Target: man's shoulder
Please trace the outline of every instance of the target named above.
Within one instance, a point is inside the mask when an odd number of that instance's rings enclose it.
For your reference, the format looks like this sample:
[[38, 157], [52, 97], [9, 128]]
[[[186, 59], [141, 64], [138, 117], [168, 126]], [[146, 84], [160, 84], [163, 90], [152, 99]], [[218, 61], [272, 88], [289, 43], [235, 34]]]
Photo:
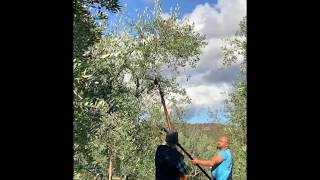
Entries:
[[231, 156], [232, 154], [230, 150], [231, 149], [226, 149], [225, 152], [226, 153]]
[[171, 150], [169, 148], [167, 145], [158, 145], [157, 149], [157, 153], [165, 153]]
[[223, 149], [225, 150], [220, 150], [220, 152], [227, 153], [229, 153], [227, 154], [231, 153], [230, 149]]
[[168, 149], [169, 147], [165, 145], [158, 145], [157, 147], [157, 151], [163, 151]]
[[225, 158], [229, 156], [233, 156], [231, 154], [231, 151], [228, 149], [224, 149], [226, 150], [222, 150], [218, 152], [218, 155], [223, 156], [221, 157]]
[[163, 144], [157, 146], [158, 150], [160, 148], [166, 148], [167, 146]]
[[177, 155], [181, 157], [182, 156], [183, 158], [183, 155], [175, 148], [170, 147], [166, 145], [158, 145], [157, 149], [157, 153], [158, 152], [168, 153], [173, 155]]

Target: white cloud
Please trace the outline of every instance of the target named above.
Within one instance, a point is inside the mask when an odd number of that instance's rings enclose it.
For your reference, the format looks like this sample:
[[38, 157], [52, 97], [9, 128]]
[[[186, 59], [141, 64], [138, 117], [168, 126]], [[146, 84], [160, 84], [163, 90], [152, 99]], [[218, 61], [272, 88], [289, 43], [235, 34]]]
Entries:
[[[230, 92], [231, 88], [232, 88], [231, 84], [225, 83], [221, 83], [218, 85], [206, 85], [190, 86], [185, 88], [188, 96], [191, 98], [192, 102], [191, 104], [178, 104], [180, 107], [188, 109], [195, 112], [200, 110], [207, 109], [209, 107], [214, 110], [218, 109], [223, 107], [224, 101], [225, 101], [227, 97], [227, 93]], [[167, 109], [169, 113], [172, 113], [173, 109], [172, 108], [172, 102], [168, 101], [166, 101], [166, 103]], [[174, 94], [175, 98], [180, 98], [180, 96], [176, 94]], [[168, 99], [173, 95], [170, 95], [165, 98]]]
[[204, 35], [206, 34], [208, 45], [202, 49], [202, 53], [200, 57], [200, 60], [196, 69], [187, 68], [186, 73], [191, 75], [191, 78], [188, 82], [180, 80], [187, 93], [192, 100], [192, 104], [191, 105], [193, 109], [207, 109], [208, 107], [215, 108], [222, 107], [232, 87], [232, 83], [236, 80], [239, 67], [239, 63], [234, 64], [233, 66], [223, 67], [222, 62], [222, 52], [221, 47], [223, 43], [222, 39], [233, 37], [239, 29], [239, 24], [243, 17], [246, 16], [246, 0], [218, 0], [218, 3], [214, 6], [207, 3], [197, 5], [193, 11], [189, 14], [184, 15], [183, 20], [184, 21], [194, 22], [195, 26], [195, 30]]
[[222, 66], [221, 62], [222, 53], [221, 48], [222, 44], [222, 40], [218, 38], [212, 38], [208, 40], [208, 44], [202, 51], [202, 53], [200, 57], [199, 67], [198, 67], [200, 71], [203, 71], [211, 69], [216, 69]]
[[192, 100], [192, 104], [195, 106], [205, 107], [212, 106], [218, 106], [222, 104], [226, 98], [227, 94], [225, 93], [229, 91], [231, 87], [230, 84], [223, 83], [218, 86], [216, 85], [203, 85], [188, 87], [186, 89], [188, 95]]
[[190, 21], [195, 23], [195, 30], [203, 34], [206, 34], [208, 38], [217, 37], [221, 38], [222, 37], [234, 35], [238, 29], [240, 20], [246, 15], [246, 0], [219, 0], [215, 6], [209, 5], [208, 3], [197, 5], [191, 14], [187, 14], [184, 16], [184, 20], [189, 19]]

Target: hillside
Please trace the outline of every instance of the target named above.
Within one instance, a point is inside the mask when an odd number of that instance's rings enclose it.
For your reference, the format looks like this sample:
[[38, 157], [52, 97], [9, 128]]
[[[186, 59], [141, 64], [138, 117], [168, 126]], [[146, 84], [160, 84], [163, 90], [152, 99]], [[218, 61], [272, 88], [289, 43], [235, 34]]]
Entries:
[[[174, 126], [179, 133], [179, 141], [182, 146], [193, 158], [206, 159], [211, 159], [217, 151], [216, 146], [219, 136], [223, 135], [224, 125], [215, 123], [206, 123], [202, 124], [182, 124]], [[192, 165], [190, 160], [185, 154], [185, 159], [189, 169], [188, 179], [208, 179], [200, 171], [196, 166]], [[211, 174], [209, 170], [205, 168], [208, 174]]]
[[186, 134], [191, 134], [212, 139], [217, 140], [219, 136], [223, 135], [223, 128], [226, 127], [222, 124], [214, 123], [193, 124], [191, 124], [187, 123], [176, 127], [179, 132], [180, 133], [186, 135], [184, 136], [189, 136]]

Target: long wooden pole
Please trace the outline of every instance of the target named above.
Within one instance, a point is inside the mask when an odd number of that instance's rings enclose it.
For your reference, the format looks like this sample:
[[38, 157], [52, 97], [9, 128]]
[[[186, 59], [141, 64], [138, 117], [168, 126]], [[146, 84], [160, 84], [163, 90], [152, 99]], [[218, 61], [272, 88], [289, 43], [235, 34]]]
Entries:
[[[167, 110], [164, 98], [164, 94], [162, 90], [158, 79], [156, 77], [155, 82], [155, 84], [159, 86], [158, 87], [161, 99], [161, 102], [163, 106], [165, 115], [167, 122], [169, 130], [173, 129], [173, 127], [172, 122]], [[192, 160], [193, 160], [193, 158], [178, 142], [177, 146]], [[196, 165], [206, 176], [209, 180], [212, 180], [212, 178], [208, 175], [206, 171], [197, 164]], [[167, 130], [164, 128], [160, 128], [163, 130], [167, 133]]]
[[161, 102], [163, 106], [165, 115], [167, 122], [168, 128], [169, 130], [173, 129], [173, 127], [172, 122], [167, 110], [165, 101], [164, 96], [164, 94], [162, 90], [159, 81], [158, 83], [158, 79], [156, 79], [155, 82], [156, 85], [157, 83], [161, 99]]

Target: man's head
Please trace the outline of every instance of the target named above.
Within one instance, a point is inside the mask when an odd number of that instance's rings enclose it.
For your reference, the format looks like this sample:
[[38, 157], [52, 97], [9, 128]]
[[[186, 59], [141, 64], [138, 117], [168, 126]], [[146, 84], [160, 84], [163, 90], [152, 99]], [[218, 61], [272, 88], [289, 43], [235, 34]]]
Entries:
[[229, 144], [229, 138], [227, 136], [224, 136], [220, 137], [217, 144], [217, 148], [221, 150], [224, 149], [228, 148]]
[[178, 135], [177, 131], [173, 130], [169, 130], [166, 136], [166, 141], [169, 146], [173, 146], [177, 144], [178, 142]]

